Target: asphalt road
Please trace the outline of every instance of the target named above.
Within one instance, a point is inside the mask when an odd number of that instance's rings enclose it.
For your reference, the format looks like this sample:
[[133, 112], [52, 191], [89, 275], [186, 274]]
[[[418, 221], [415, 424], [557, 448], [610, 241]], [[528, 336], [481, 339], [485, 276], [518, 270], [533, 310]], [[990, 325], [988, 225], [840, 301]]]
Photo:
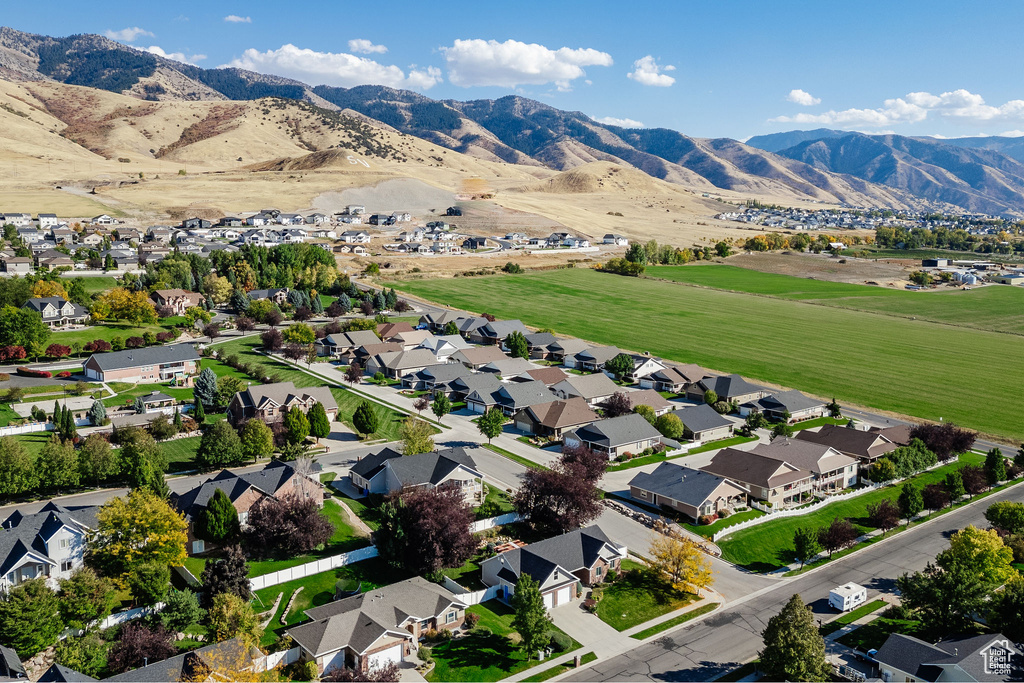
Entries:
[[954, 511], [838, 560], [808, 574], [751, 592], [748, 596], [732, 602], [702, 621], [568, 676], [565, 680], [584, 681], [690, 681], [711, 680], [755, 657], [762, 644], [761, 634], [767, 622], [796, 593], [820, 615], [835, 615], [827, 605], [828, 592], [833, 587], [851, 581], [868, 587], [870, 600], [880, 592], [892, 592], [896, 578], [904, 573], [920, 570], [948, 545], [948, 538], [954, 532], [970, 524], [981, 526], [986, 524], [983, 513], [991, 503], [1000, 500], [1024, 501], [1024, 487], [1017, 486]]

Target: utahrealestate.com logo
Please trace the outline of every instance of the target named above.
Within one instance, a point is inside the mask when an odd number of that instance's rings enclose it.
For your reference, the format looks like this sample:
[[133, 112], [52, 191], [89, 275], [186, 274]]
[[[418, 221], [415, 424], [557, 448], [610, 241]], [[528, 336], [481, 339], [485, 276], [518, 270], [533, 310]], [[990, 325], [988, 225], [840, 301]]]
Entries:
[[1012, 672], [1012, 665], [1011, 660], [1014, 654], [1008, 641], [1006, 640], [998, 640], [993, 642], [979, 653], [984, 658], [984, 671], [986, 674], [1003, 676], [1008, 675]]

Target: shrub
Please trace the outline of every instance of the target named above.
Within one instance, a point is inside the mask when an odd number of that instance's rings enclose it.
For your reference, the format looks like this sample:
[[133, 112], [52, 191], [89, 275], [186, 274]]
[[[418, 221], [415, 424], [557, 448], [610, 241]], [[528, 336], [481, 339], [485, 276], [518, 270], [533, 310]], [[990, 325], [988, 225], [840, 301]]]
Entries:
[[488, 637], [494, 634], [491, 629], [484, 626], [478, 626], [469, 630], [469, 635], [481, 637]]
[[467, 628], [472, 628], [476, 626], [480, 619], [480, 615], [476, 613], [471, 612], [467, 612], [464, 619], [464, 623]]
[[144, 346], [145, 342], [143, 338], [137, 336], [127, 337], [126, 344], [127, 348], [140, 348]]
[[59, 378], [67, 378], [71, 377], [72, 372], [68, 371], [62, 371], [55, 375]]
[[0, 373], [0, 382], [5, 381], [9, 381], [10, 377], [11, 376], [7, 373]]
[[423, 663], [428, 664], [432, 663], [434, 659], [430, 648], [426, 646], [422, 646], [418, 649], [417, 656]]
[[698, 525], [706, 525], [714, 523], [718, 518], [718, 514], [714, 514], [710, 515], [701, 515], [698, 519]]
[[18, 367], [16, 371], [18, 375], [27, 377], [46, 378], [52, 378], [53, 376], [51, 372], [42, 370], [36, 370], [25, 367]]
[[728, 517], [731, 514], [729, 510], [725, 509], [718, 511], [718, 517], [723, 519]]
[[606, 573], [604, 581], [607, 583], [614, 583], [618, 578], [618, 573], [614, 570], [610, 570]]
[[558, 652], [564, 652], [572, 648], [572, 641], [570, 637], [564, 633], [559, 631], [552, 631], [549, 633], [550, 639], [550, 644], [552, 649]]

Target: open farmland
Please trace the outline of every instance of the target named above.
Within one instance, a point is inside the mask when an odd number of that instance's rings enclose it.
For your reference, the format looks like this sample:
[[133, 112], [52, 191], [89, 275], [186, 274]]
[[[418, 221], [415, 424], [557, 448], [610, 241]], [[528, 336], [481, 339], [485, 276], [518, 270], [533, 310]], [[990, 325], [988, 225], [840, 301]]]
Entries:
[[967, 291], [953, 288], [943, 288], [937, 291], [912, 291], [866, 285], [831, 282], [756, 271], [724, 265], [700, 265], [696, 266], [660, 266], [647, 269], [647, 276], [705, 287], [816, 303], [822, 305], [895, 315], [1002, 332], [1024, 334], [1024, 288], [1007, 286], [985, 286]]
[[659, 280], [627, 278], [579, 268], [520, 275], [417, 281], [393, 283], [398, 289], [433, 301], [506, 318], [519, 318], [527, 324], [601, 343], [654, 354], [799, 389], [816, 395], [926, 419], [953, 421], [986, 433], [1016, 440], [1024, 436], [1024, 423], [1013, 401], [979, 398], [1014, 396], [1019, 373], [1008, 371], [1019, 360], [1022, 344], [1020, 336], [777, 298], [687, 286]]

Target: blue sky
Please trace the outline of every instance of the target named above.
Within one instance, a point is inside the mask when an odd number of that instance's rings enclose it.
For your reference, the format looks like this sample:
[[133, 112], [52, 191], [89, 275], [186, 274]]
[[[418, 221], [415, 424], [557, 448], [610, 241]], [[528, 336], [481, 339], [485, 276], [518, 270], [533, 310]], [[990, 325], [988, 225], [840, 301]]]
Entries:
[[1024, 132], [1024, 90], [1014, 70], [1024, 51], [1016, 32], [1002, 28], [1022, 26], [1024, 3], [972, 3], [919, 0], [843, 2], [609, 2], [578, 3], [526, 0], [510, 3], [394, 1], [360, 2], [196, 2], [156, 3], [116, 0], [97, 3], [68, 2], [6, 3], [0, 22], [21, 30], [52, 35], [96, 33], [206, 67], [232, 65], [317, 83], [345, 86], [373, 83], [413, 89], [435, 98], [481, 99], [516, 93], [610, 122], [672, 128], [697, 137], [740, 137], [792, 129], [825, 127], [919, 135], [960, 136]]

